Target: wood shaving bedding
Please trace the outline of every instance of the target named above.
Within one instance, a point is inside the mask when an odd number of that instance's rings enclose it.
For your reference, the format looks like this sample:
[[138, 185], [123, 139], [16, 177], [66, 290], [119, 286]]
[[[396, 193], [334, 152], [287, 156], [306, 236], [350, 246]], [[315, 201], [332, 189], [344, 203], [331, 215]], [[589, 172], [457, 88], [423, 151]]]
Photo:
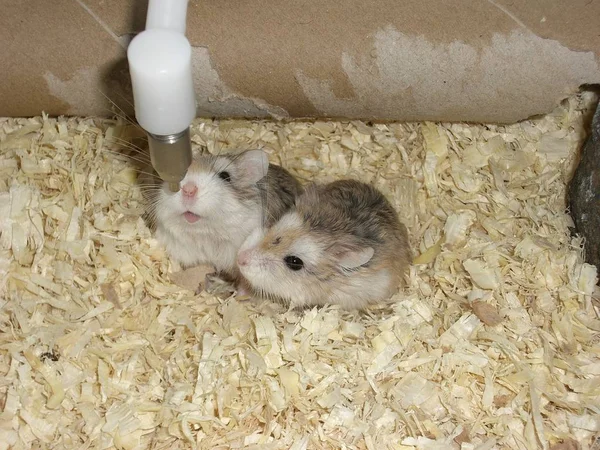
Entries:
[[509, 126], [450, 124], [367, 124], [360, 122], [288, 123], [196, 120], [192, 129], [193, 141], [215, 153], [224, 148], [264, 147], [271, 157], [304, 181], [353, 177], [376, 184], [396, 206], [409, 229], [416, 256], [407, 287], [388, 305], [377, 306], [363, 314], [341, 312], [332, 306], [295, 313], [270, 305], [194, 293], [192, 275], [179, 276], [141, 218], [143, 206], [134, 168], [123, 143], [139, 132], [121, 121], [80, 118], [0, 119], [0, 449], [68, 448], [171, 449], [335, 449], [593, 449], [600, 432], [600, 326], [596, 268], [582, 262], [581, 241], [569, 235], [570, 218], [564, 213], [565, 184], [584, 135], [582, 122], [594, 99], [584, 94], [570, 99], [546, 117]]

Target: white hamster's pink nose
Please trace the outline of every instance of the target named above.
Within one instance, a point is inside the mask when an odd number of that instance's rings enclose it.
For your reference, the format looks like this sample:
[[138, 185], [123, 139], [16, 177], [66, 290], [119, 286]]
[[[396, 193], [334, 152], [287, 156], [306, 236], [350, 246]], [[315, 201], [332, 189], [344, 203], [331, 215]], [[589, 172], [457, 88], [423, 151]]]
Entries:
[[197, 186], [193, 183], [191, 182], [187, 182], [186, 184], [182, 186], [182, 192], [185, 197], [193, 197], [197, 194], [198, 190]]
[[238, 265], [240, 266], [244, 266], [248, 265], [251, 259], [251, 250], [249, 249], [247, 250], [242, 251], [238, 254], [237, 261]]

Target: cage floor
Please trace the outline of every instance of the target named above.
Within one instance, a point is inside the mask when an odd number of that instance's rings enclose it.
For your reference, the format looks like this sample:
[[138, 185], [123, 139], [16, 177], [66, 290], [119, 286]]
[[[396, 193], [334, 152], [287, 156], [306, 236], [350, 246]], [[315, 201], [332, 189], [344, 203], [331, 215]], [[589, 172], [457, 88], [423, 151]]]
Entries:
[[279, 123], [256, 121], [196, 121], [192, 140], [212, 150], [264, 147], [274, 160], [305, 181], [353, 177], [376, 184], [393, 202], [409, 230], [416, 259], [405, 287], [389, 304], [350, 314], [329, 306], [300, 313], [270, 305], [186, 290], [190, 282], [172, 265], [141, 219], [143, 206], [126, 142], [139, 131], [119, 120], [30, 118], [0, 120], [0, 449], [84, 448], [105, 449], [253, 448], [268, 449], [576, 449], [591, 449], [600, 431], [600, 326], [595, 267], [582, 263], [581, 242], [569, 235], [570, 218], [564, 213], [565, 184], [583, 136], [583, 118], [593, 99], [578, 95], [547, 116], [509, 126], [449, 124]]

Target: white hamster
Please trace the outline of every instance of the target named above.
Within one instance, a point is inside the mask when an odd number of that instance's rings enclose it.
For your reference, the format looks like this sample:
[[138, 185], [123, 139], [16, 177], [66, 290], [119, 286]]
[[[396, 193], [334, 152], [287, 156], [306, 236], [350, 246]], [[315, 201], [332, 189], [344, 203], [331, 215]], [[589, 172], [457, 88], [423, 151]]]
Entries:
[[372, 186], [353, 180], [342, 180], [324, 185], [310, 185], [296, 200], [295, 206], [287, 212], [269, 230], [256, 229], [243, 244], [238, 255], [238, 266], [243, 277], [257, 296], [281, 300], [293, 307], [302, 307], [327, 304], [336, 304], [348, 309], [362, 309], [371, 303], [387, 299], [397, 290], [409, 265], [411, 256], [406, 228], [400, 221], [395, 210], [382, 193]]
[[155, 178], [155, 186], [146, 190], [150, 208], [148, 212], [155, 228], [157, 240], [164, 245], [169, 256], [185, 268], [202, 264], [214, 266], [216, 272], [232, 281], [236, 280], [239, 274], [236, 269], [236, 257], [240, 246], [251, 232], [258, 227], [269, 226], [283, 214], [293, 203], [295, 198], [301, 191], [301, 185], [291, 174], [281, 167], [269, 163], [266, 153], [261, 150], [248, 150], [235, 154], [214, 156], [206, 153], [195, 156], [192, 163], [180, 185], [181, 189], [176, 194], [169, 190], [167, 184]]

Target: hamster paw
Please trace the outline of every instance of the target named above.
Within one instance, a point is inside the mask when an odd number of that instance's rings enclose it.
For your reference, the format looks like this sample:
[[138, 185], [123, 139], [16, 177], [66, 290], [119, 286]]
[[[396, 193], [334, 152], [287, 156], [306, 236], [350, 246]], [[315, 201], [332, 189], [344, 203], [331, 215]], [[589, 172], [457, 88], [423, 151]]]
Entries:
[[248, 300], [254, 298], [253, 292], [250, 286], [244, 278], [240, 276], [235, 284], [236, 294], [236, 298], [241, 301]]
[[213, 291], [218, 283], [218, 275], [215, 271], [211, 273], [207, 273], [204, 278], [204, 282], [199, 284], [197, 289], [196, 294], [198, 294], [203, 291], [209, 292], [209, 293]]
[[216, 271], [211, 273], [207, 273], [204, 277], [204, 283], [200, 283], [198, 287], [199, 290], [202, 290], [203, 286], [206, 292], [209, 292], [214, 288], [215, 278], [217, 275]]
[[215, 290], [216, 286], [219, 282], [218, 275], [215, 271], [211, 273], [207, 273], [204, 278], [203, 282], [199, 283], [195, 293], [197, 295], [204, 291], [205, 292], [210, 293]]
[[252, 295], [250, 290], [243, 286], [239, 286], [237, 289], [236, 294], [236, 298], [239, 300], [246, 300], [250, 299]]
[[206, 274], [204, 283], [199, 288], [200, 291], [204, 290], [206, 292], [217, 297], [222, 298], [226, 298], [231, 296], [235, 292], [235, 288], [233, 287], [231, 282], [227, 280], [227, 277], [215, 272], [215, 273]]

